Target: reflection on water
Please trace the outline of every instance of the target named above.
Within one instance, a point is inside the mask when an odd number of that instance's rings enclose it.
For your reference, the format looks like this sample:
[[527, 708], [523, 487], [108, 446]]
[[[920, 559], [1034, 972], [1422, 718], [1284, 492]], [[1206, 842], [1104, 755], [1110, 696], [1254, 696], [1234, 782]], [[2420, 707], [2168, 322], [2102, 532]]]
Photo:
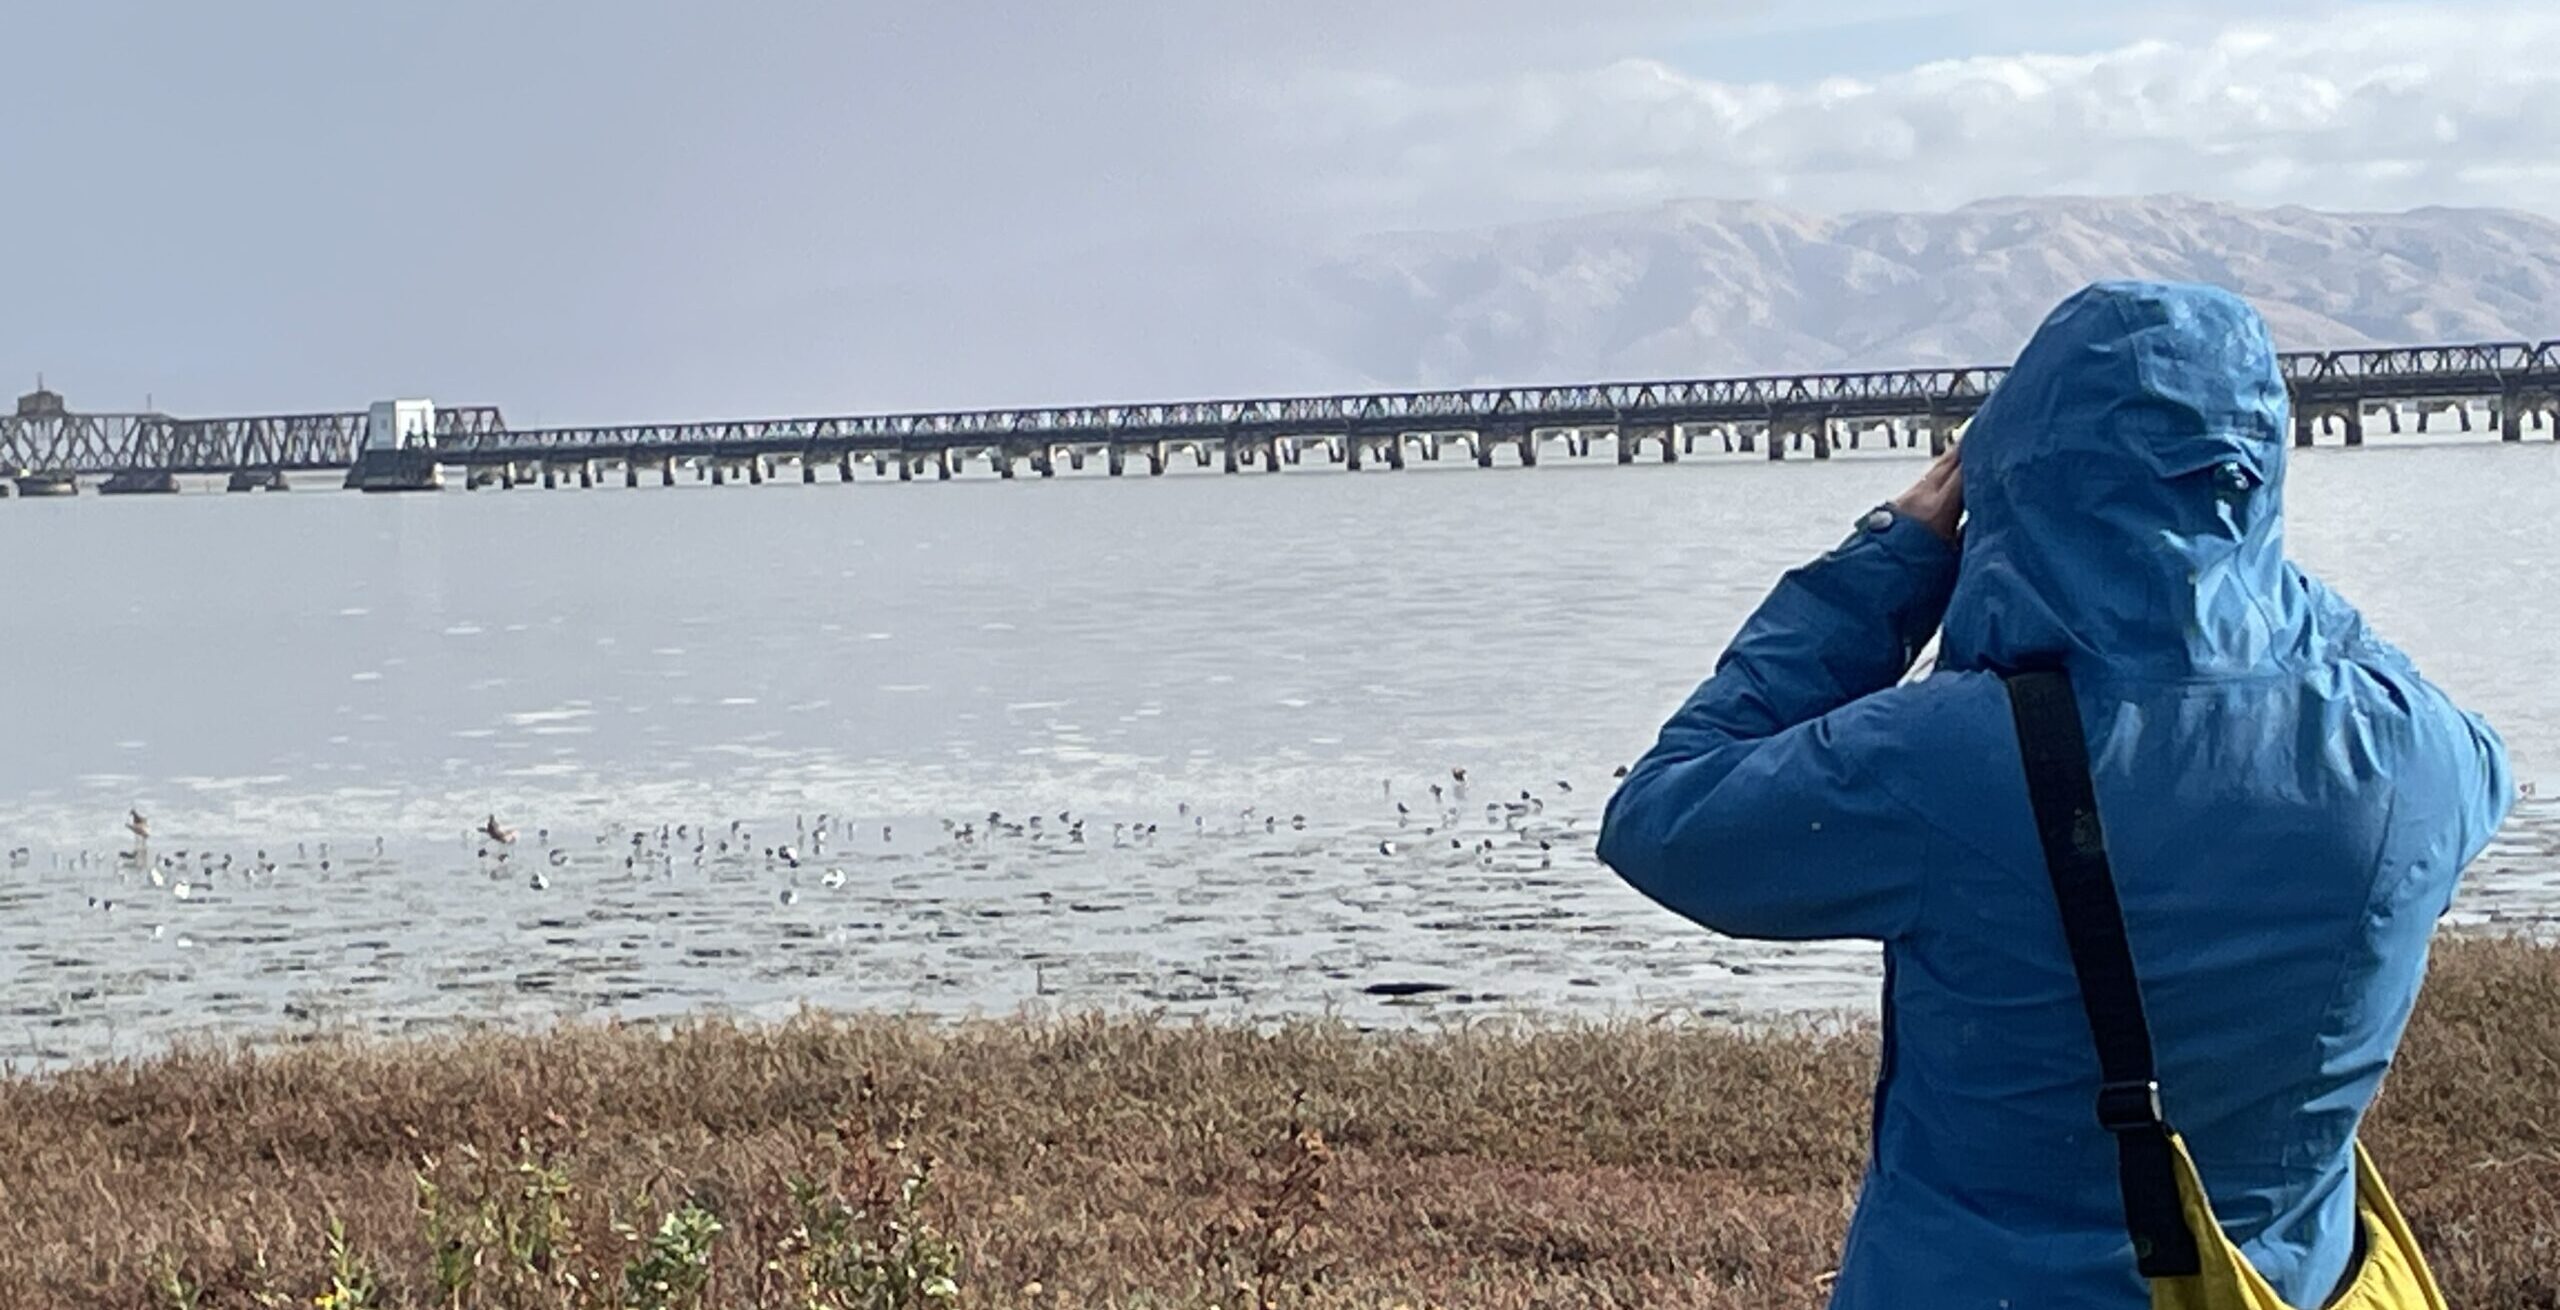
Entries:
[[[26, 1063], [141, 1050], [175, 1033], [414, 1027], [598, 1013], [783, 1012], [799, 1003], [1002, 1012], [1026, 1001], [1255, 1015], [1330, 1009], [1367, 1023], [1457, 1012], [1831, 1009], [1872, 1003], [1870, 949], [1724, 943], [1659, 912], [1594, 865], [1589, 843], [1615, 767], [1635, 754], [1778, 570], [1834, 543], [1854, 513], [1899, 488], [1916, 465], [1871, 457], [1820, 468], [1744, 461], [1656, 467], [1035, 484], [228, 498], [0, 505], [0, 553], [21, 562], [0, 673], [10, 688], [0, 783], [0, 867], [0, 1052]], [[2317, 452], [2297, 465], [2293, 548], [2510, 739], [2523, 777], [2559, 792], [2560, 700], [2546, 686], [2560, 618], [2537, 558], [2560, 499], [2560, 450], [2542, 446]], [[2541, 922], [2560, 910], [2560, 813], [2537, 801], [2501, 839], [2456, 907], [2471, 922]], [[494, 812], [521, 829], [512, 848], [464, 834]], [[127, 807], [152, 816], [152, 843], [128, 860]]]

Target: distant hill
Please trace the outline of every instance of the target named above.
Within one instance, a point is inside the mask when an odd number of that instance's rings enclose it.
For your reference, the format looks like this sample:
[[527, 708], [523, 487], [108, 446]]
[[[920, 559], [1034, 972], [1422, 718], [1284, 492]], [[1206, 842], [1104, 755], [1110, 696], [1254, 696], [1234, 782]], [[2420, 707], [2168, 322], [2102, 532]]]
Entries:
[[1287, 345], [1321, 372], [1383, 386], [1716, 374], [1833, 367], [2006, 361], [2058, 299], [2091, 280], [2130, 276], [2212, 281], [2249, 295], [2286, 348], [2560, 336], [2560, 222], [2520, 212], [2434, 208], [2395, 214], [2328, 213], [2299, 208], [2253, 209], [2180, 197], [1993, 199], [1943, 213], [1808, 214], [1757, 202], [1686, 201], [1635, 211], [1473, 231], [1399, 234], [1364, 239], [1318, 260], [1301, 281]]

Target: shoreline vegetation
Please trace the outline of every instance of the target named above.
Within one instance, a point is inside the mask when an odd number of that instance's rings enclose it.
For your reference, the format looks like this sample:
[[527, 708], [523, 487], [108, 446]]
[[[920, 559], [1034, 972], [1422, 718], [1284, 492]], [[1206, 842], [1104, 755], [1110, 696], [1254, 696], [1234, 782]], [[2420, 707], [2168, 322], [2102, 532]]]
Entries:
[[[53, 1307], [1097, 1307], [1816, 1307], [1822, 1302], [1865, 1150], [1873, 1034], [1863, 1028], [1744, 1031], [1638, 1020], [1373, 1034], [1317, 1020], [1270, 1030], [1134, 1018], [1025, 1018], [960, 1024], [843, 1015], [754, 1028], [707, 1021], [669, 1029], [582, 1024], [544, 1033], [211, 1049], [0, 1079], [0, 1304]], [[2441, 940], [2421, 1006], [2367, 1134], [2457, 1307], [2491, 1310], [2560, 1306], [2560, 948], [2502, 937]]]

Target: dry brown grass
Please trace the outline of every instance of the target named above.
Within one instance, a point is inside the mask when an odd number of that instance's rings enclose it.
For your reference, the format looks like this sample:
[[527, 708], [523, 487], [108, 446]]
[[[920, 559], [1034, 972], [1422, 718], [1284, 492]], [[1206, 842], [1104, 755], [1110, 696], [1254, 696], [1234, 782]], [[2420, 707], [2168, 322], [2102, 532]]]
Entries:
[[[587, 1269], [595, 1304], [619, 1304], [623, 1261], [639, 1249], [612, 1222], [648, 1229], [687, 1197], [722, 1218], [704, 1305], [785, 1305], [765, 1257], [792, 1250], [786, 1176], [802, 1174], [879, 1203], [928, 1152], [935, 1163], [922, 1215], [962, 1247], [963, 1305], [1014, 1306], [1332, 1305], [1785, 1307], [1818, 1305], [1863, 1157], [1870, 1037], [1724, 1033], [1642, 1024], [1386, 1035], [1312, 1024], [1261, 1035], [1232, 1028], [1096, 1019], [944, 1026], [857, 1017], [754, 1030], [702, 1024], [669, 1035], [602, 1028], [258, 1053], [194, 1052], [0, 1084], [0, 1300], [27, 1306], [170, 1305], [158, 1286], [175, 1270], [206, 1306], [307, 1305], [330, 1286], [329, 1220], [343, 1221], [346, 1257], [377, 1275], [373, 1305], [439, 1305], [416, 1177], [423, 1157], [448, 1196], [482, 1191], [524, 1211], [527, 1181], [559, 1180], [547, 1253], [509, 1289], [494, 1270], [471, 1305], [579, 1305], [560, 1278]], [[2560, 950], [2506, 941], [2448, 942], [2370, 1136], [2457, 1304], [2470, 1310], [2560, 1306]]]

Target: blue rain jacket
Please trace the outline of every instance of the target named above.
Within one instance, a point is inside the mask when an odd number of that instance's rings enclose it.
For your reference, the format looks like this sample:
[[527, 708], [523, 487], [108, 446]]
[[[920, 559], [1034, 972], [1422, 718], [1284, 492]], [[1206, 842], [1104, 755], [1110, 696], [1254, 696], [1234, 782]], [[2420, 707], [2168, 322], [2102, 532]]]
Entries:
[[[2365, 626], [2351, 605], [2285, 560], [2281, 511], [2288, 401], [2265, 325], [2238, 297], [2207, 287], [2109, 282], [2080, 291], [2049, 316], [1965, 435], [1960, 455], [1969, 516], [1960, 551], [1910, 519], [1868, 530], [1782, 579], [1609, 803], [1599, 856], [1647, 896], [1714, 931], [1761, 939], [1866, 938], [1884, 943], [1883, 1047], [1868, 1166], [1831, 1304], [1853, 1310], [1952, 1307], [2135, 1310], [2148, 1304], [2124, 1228], [2113, 1145], [2093, 1118], [2099, 1071], [2040, 850], [2000, 671], [2059, 660], [2075, 678], [2097, 795], [2154, 1034], [2165, 1108], [2196, 1156], [2214, 1208], [2247, 1257], [2294, 1304], [2320, 1305], [2349, 1266], [2353, 1237], [2352, 1139], [2395, 1050], [2418, 991], [2432, 928], [2513, 798], [2502, 743]], [[1943, 618], [1938, 661], [1925, 679], [1901, 681]]]

